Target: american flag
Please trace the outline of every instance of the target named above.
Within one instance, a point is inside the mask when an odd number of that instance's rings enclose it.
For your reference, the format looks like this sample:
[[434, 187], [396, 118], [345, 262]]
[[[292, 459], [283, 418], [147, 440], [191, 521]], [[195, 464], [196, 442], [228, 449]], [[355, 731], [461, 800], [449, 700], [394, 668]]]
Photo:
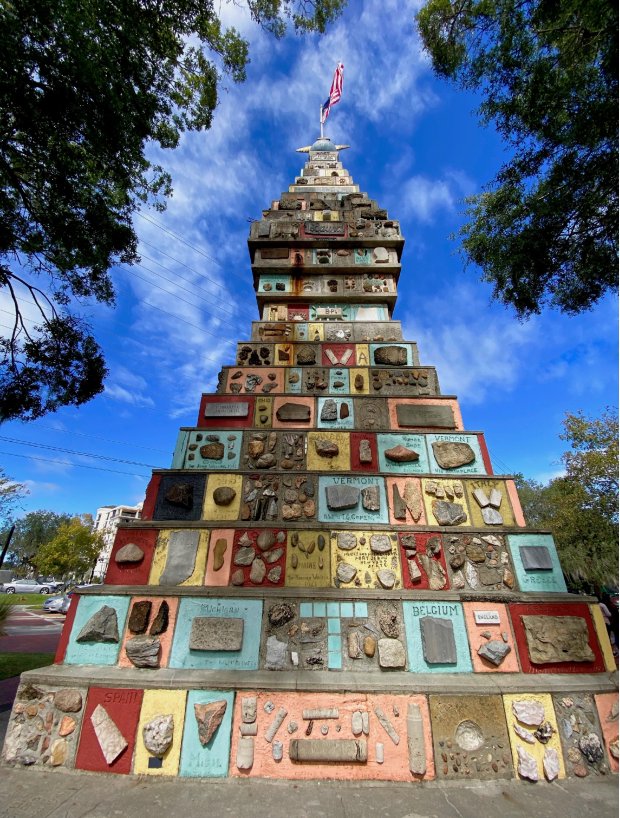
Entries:
[[325, 123], [330, 111], [332, 105], [336, 104], [341, 99], [343, 84], [343, 73], [344, 67], [343, 63], [338, 63], [334, 75], [328, 99], [326, 100], [321, 109], [321, 124]]

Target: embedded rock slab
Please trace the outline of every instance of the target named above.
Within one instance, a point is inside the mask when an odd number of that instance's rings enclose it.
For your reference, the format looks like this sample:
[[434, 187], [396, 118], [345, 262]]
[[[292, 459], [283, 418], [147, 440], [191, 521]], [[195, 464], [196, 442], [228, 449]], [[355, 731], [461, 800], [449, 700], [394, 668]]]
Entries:
[[401, 668], [405, 666], [406, 660], [405, 651], [402, 643], [398, 639], [380, 638], [378, 642], [379, 661], [380, 667], [388, 669], [391, 668]]
[[445, 500], [434, 500], [432, 503], [432, 511], [439, 525], [450, 526], [458, 525], [467, 521], [467, 515], [463, 507], [457, 503], [453, 503]]
[[365, 739], [291, 739], [289, 743], [289, 757], [292, 761], [301, 762], [343, 762], [366, 763], [368, 759], [367, 743]]
[[56, 708], [62, 712], [78, 712], [82, 709], [83, 699], [81, 692], [79, 690], [72, 688], [66, 688], [60, 690], [55, 693], [53, 703]]
[[336, 574], [339, 581], [344, 583], [348, 583], [352, 581], [357, 573], [357, 569], [356, 567], [344, 562], [340, 562], [337, 567]]
[[177, 585], [188, 579], [194, 571], [199, 542], [200, 534], [199, 530], [181, 530], [171, 532], [169, 536], [165, 567], [160, 579], [160, 585]]
[[519, 746], [517, 746], [518, 762], [517, 772], [522, 778], [526, 778], [534, 782], [539, 780], [538, 769], [536, 759], [528, 752]]
[[544, 721], [545, 715], [544, 706], [538, 701], [527, 699], [513, 701], [512, 706], [512, 710], [515, 717], [523, 724], [530, 726], [538, 726]]
[[333, 421], [337, 420], [338, 414], [338, 409], [337, 402], [332, 399], [327, 399], [324, 403], [322, 408], [320, 417], [321, 421]]
[[432, 446], [435, 459], [439, 466], [444, 469], [453, 469], [468, 465], [475, 461], [475, 452], [467, 443], [447, 441], [433, 441]]
[[546, 546], [519, 546], [519, 550], [524, 570], [552, 570], [553, 566], [549, 550]]
[[198, 733], [200, 742], [204, 747], [210, 742], [220, 725], [227, 708], [227, 704], [226, 700], [220, 700], [206, 704], [194, 703], [194, 712], [198, 727]]
[[115, 561], [118, 564], [131, 564], [140, 562], [144, 557], [144, 552], [142, 548], [133, 543], [128, 543], [116, 552]]
[[137, 636], [127, 641], [125, 645], [125, 651], [127, 656], [135, 667], [155, 668], [159, 666], [160, 641], [158, 637], [153, 637]]
[[385, 346], [383, 347], [378, 347], [374, 352], [374, 361], [377, 365], [400, 366], [407, 366], [407, 350], [405, 347], [397, 346]]
[[152, 606], [152, 602], [148, 600], [134, 602], [128, 622], [128, 628], [131, 633], [137, 634], [141, 634], [145, 632], [147, 628]]
[[390, 461], [397, 463], [415, 462], [419, 460], [419, 453], [402, 445], [398, 445], [390, 449], [385, 450], [384, 453], [385, 457]]
[[451, 429], [455, 428], [454, 416], [452, 410], [449, 406], [417, 406], [414, 404], [399, 404], [396, 408], [396, 414], [397, 422], [399, 427], [441, 428]]
[[370, 548], [373, 553], [390, 553], [392, 550], [392, 543], [388, 534], [372, 534], [370, 538]]
[[157, 757], [162, 757], [172, 744], [174, 733], [174, 716], [171, 714], [157, 716], [144, 725], [143, 730], [143, 741], [146, 748], [151, 754]]
[[110, 766], [121, 754], [128, 747], [128, 743], [116, 725], [102, 705], [98, 704], [91, 715], [91, 722], [93, 729], [106, 763]]
[[529, 656], [533, 664], [541, 664], [567, 662], [591, 662], [595, 661], [595, 656], [589, 644], [589, 636], [586, 622], [582, 617], [568, 616], [542, 616], [522, 616]]
[[424, 775], [426, 772], [426, 752], [424, 727], [421, 713], [419, 705], [414, 703], [409, 703], [407, 711], [407, 738], [410, 772], [415, 775]]
[[380, 511], [381, 505], [379, 486], [369, 486], [361, 489], [362, 504], [364, 509], [368, 511], [375, 512]]
[[495, 666], [499, 666], [511, 650], [511, 646], [502, 641], [498, 640], [493, 640], [483, 643], [478, 650], [478, 655], [490, 662]]
[[277, 409], [276, 414], [277, 419], [282, 422], [309, 422], [311, 413], [310, 407], [304, 404], [300, 404], [291, 402], [288, 402], [283, 404]]
[[357, 487], [344, 485], [330, 485], [325, 487], [326, 498], [329, 509], [335, 511], [351, 509], [357, 506], [359, 499], [360, 491]]
[[189, 643], [190, 650], [209, 651], [240, 651], [242, 646], [244, 629], [244, 620], [240, 618], [210, 617], [195, 617], [192, 621]]
[[452, 620], [429, 616], [420, 618], [420, 627], [424, 658], [428, 664], [456, 664], [457, 657]]
[[92, 642], [111, 643], [119, 643], [118, 623], [116, 610], [109, 606], [105, 605], [90, 617], [81, 630], [76, 639], [78, 643]]

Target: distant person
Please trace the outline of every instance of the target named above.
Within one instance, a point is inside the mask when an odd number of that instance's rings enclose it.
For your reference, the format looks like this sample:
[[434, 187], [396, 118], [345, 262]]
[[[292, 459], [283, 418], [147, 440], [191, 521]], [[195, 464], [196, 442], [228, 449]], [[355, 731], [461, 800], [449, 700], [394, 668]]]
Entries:
[[616, 635], [612, 626], [612, 614], [608, 606], [603, 601], [599, 601], [599, 605], [612, 647], [614, 654], [617, 654], [617, 646]]

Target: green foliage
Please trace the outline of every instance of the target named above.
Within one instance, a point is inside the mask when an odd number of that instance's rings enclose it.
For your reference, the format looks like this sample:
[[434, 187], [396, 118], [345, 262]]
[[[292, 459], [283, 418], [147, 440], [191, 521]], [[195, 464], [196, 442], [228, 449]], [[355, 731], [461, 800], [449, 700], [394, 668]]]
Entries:
[[546, 486], [519, 476], [517, 483], [520, 498], [528, 525], [552, 530], [562, 566], [569, 582], [577, 587], [583, 584], [596, 588], [617, 583], [618, 573], [618, 465], [617, 412], [608, 408], [600, 418], [588, 419], [582, 413], [566, 415], [564, 422], [565, 431], [561, 438], [571, 443], [571, 449], [562, 456], [567, 475], [550, 481]]
[[14, 606], [13, 604], [13, 600], [7, 597], [0, 598], [0, 637], [6, 636], [5, 626], [8, 619]]
[[618, 283], [618, 206], [618, 7], [606, 0], [429, 0], [417, 15], [418, 26], [436, 72], [465, 88], [479, 90], [484, 98], [480, 110], [483, 122], [493, 122], [513, 154], [483, 194], [468, 199], [468, 222], [462, 230], [464, 256], [482, 268], [483, 279], [493, 284], [495, 297], [516, 310], [518, 317], [527, 317], [548, 304], [572, 315], [588, 309]]
[[44, 510], [30, 512], [23, 517], [16, 521], [14, 534], [10, 546], [10, 553], [15, 563], [27, 566], [34, 564], [32, 560], [41, 546], [47, 543], [55, 537], [61, 525], [68, 523], [73, 518], [68, 514], [61, 514]]
[[41, 668], [52, 664], [54, 660], [54, 653], [12, 653], [0, 653], [0, 681], [19, 676], [26, 671]]
[[[0, 527], [6, 525], [11, 514], [21, 499], [29, 493], [24, 485], [13, 481], [5, 474], [4, 470], [0, 468]], [[8, 532], [4, 531], [0, 536], [0, 548], [4, 545], [5, 537]]]
[[[209, 0], [14, 0], [0, 4], [0, 276], [0, 287], [13, 307], [12, 329], [0, 342], [0, 420], [16, 418], [31, 420], [66, 405], [80, 405], [102, 391], [106, 370], [104, 357], [86, 322], [76, 315], [76, 302], [90, 298], [113, 305], [114, 289], [108, 271], [113, 264], [137, 262], [137, 240], [131, 216], [143, 202], [162, 208], [171, 190], [169, 174], [146, 159], [145, 150], [150, 143], [174, 149], [184, 131], [209, 129], [218, 100], [218, 89], [225, 74], [237, 82], [245, 81], [249, 44], [233, 29], [222, 29], [217, 5]], [[347, 0], [246, 0], [254, 20], [281, 37], [290, 18], [298, 31], [323, 31]], [[22, 314], [22, 304], [29, 304], [39, 318], [32, 327]]]
[[68, 522], [61, 524], [54, 538], [41, 546], [32, 561], [41, 574], [62, 576], [73, 575], [81, 576], [91, 569], [103, 545], [101, 534], [94, 532], [91, 527], [77, 517]]

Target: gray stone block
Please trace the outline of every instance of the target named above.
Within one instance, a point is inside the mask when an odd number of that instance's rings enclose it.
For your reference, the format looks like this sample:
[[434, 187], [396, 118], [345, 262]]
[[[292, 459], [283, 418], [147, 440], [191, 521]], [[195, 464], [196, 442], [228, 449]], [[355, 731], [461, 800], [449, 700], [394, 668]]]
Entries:
[[402, 404], [396, 406], [396, 414], [398, 426], [403, 428], [408, 427], [436, 428], [455, 429], [454, 416], [452, 410], [449, 406], [418, 406], [410, 404]]
[[368, 758], [367, 743], [365, 739], [292, 739], [289, 744], [289, 756], [292, 761], [302, 762], [349, 762], [366, 763]]
[[519, 546], [519, 550], [524, 570], [553, 570], [553, 566], [549, 549], [545, 546]]
[[360, 490], [354, 486], [338, 485], [332, 485], [325, 488], [327, 504], [330, 510], [344, 510], [354, 508], [358, 505]]
[[436, 617], [427, 616], [420, 618], [420, 626], [424, 658], [428, 664], [456, 664], [457, 660], [456, 646], [454, 637], [453, 624], [451, 620]]
[[160, 585], [177, 585], [186, 580], [191, 576], [194, 570], [199, 542], [200, 532], [196, 530], [170, 532], [165, 567], [160, 580]]
[[189, 643], [190, 650], [209, 651], [238, 651], [242, 648], [244, 628], [244, 620], [240, 618], [210, 617], [195, 617], [192, 622]]

